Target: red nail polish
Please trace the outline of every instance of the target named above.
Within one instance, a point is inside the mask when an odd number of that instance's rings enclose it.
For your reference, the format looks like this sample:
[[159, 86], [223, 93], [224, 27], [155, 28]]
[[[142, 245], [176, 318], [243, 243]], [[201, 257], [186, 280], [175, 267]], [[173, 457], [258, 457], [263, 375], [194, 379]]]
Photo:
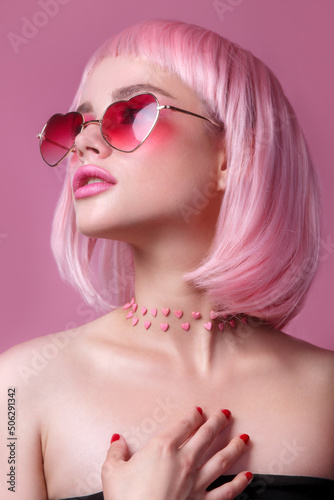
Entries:
[[249, 439], [249, 435], [245, 434], [243, 434], [239, 436], [244, 442], [246, 444], [247, 444], [250, 438]]
[[253, 478], [253, 474], [250, 472], [246, 472], [245, 475], [248, 481], [252, 480]]
[[201, 415], [203, 415], [203, 411], [201, 407], [196, 407], [196, 408]]
[[112, 444], [115, 440], [116, 441], [120, 439], [120, 435], [116, 433], [112, 435], [111, 442]]
[[228, 420], [229, 420], [231, 416], [231, 412], [227, 409], [223, 409], [225, 410], [221, 410], [223, 414], [224, 414], [227, 419]]

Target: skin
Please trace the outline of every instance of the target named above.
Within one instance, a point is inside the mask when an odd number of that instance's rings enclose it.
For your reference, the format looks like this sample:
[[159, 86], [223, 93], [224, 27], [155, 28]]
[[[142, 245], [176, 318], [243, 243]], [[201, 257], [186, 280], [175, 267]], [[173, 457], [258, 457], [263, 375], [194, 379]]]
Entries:
[[[204, 498], [198, 480], [209, 481], [210, 458], [228, 444], [231, 458], [219, 473], [234, 474], [249, 470], [255, 473], [312, 476], [334, 479], [333, 384], [333, 353], [293, 338], [279, 331], [253, 324], [245, 325], [238, 323], [235, 329], [203, 331], [202, 323], [192, 322], [191, 332], [180, 332], [180, 321], [170, 315], [168, 333], [161, 332], [159, 317], [148, 332], [140, 323], [134, 327], [125, 319], [126, 311], [119, 309], [73, 330], [35, 339], [12, 348], [1, 356], [0, 370], [1, 394], [7, 394], [8, 387], [17, 387], [17, 490], [14, 498], [19, 500], [56, 499], [85, 495], [104, 490], [106, 500], [147, 498], [153, 486], [156, 500], [178, 498]], [[157, 126], [144, 144], [134, 153], [128, 154], [113, 150], [102, 138], [97, 125], [90, 125], [78, 136], [71, 164], [71, 176], [82, 164], [93, 164], [108, 170], [117, 180], [116, 186], [96, 196], [75, 201], [77, 227], [85, 235], [127, 241], [133, 246], [136, 272], [136, 297], [139, 307], [183, 309], [185, 316], [196, 310], [208, 319], [211, 308], [206, 295], [184, 283], [182, 276], [200, 263], [209, 251], [226, 182], [224, 142], [211, 137], [203, 120], [166, 110], [162, 111]], [[205, 111], [197, 95], [175, 77], [140, 59], [106, 58], [90, 76], [84, 88], [81, 103], [90, 102], [93, 110], [85, 114], [86, 119], [100, 118], [111, 101], [110, 93], [117, 88], [147, 82], [169, 93], [172, 98], [155, 92], [161, 104], [170, 104], [204, 115]], [[192, 206], [194, 193], [201, 192], [209, 182], [216, 192], [189, 221], [179, 215], [183, 203]], [[7, 451], [3, 445], [0, 451], [0, 470], [8, 470]], [[0, 422], [7, 422], [7, 398], [1, 397]], [[158, 467], [166, 449], [173, 451], [166, 467]], [[237, 435], [250, 434], [250, 443], [246, 446]], [[225, 408], [233, 412], [229, 423], [220, 410]], [[1, 425], [1, 444], [7, 439], [7, 429]], [[122, 437], [110, 446], [110, 437], [118, 432]], [[199, 475], [194, 473], [194, 468], [205, 464], [207, 468]], [[112, 464], [113, 474], [100, 474]], [[14, 496], [7, 491], [1, 495], [6, 500]], [[203, 417], [195, 410], [195, 406], [203, 407]], [[179, 474], [186, 462], [188, 474]], [[240, 478], [239, 492], [247, 485]], [[149, 472], [155, 469], [157, 485]], [[177, 446], [189, 437], [180, 451]], [[182, 478], [175, 487], [175, 477]]]

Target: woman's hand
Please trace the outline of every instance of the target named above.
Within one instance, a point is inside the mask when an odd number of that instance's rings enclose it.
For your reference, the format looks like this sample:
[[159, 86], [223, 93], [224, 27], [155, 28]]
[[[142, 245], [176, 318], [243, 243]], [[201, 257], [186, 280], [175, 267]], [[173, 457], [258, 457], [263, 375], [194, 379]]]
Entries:
[[252, 477], [251, 473], [241, 472], [233, 480], [209, 492], [205, 492], [208, 485], [228, 470], [232, 463], [242, 455], [247, 448], [248, 435], [244, 435], [232, 439], [228, 445], [209, 459], [199, 468], [199, 462], [204, 453], [228, 423], [229, 412], [220, 410], [216, 412], [204, 423], [201, 409], [193, 408], [187, 417], [180, 420], [177, 424], [151, 439], [145, 446], [130, 457], [129, 451], [125, 439], [117, 434], [113, 436], [106, 460], [102, 468], [102, 479], [104, 496], [106, 500], [231, 500], [241, 493], [249, 483]]

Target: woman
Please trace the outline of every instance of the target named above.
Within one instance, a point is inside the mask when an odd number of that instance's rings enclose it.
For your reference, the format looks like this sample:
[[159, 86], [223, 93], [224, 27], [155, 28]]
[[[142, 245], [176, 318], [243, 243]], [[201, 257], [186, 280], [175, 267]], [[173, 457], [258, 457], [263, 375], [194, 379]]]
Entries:
[[[333, 405], [333, 353], [294, 339], [280, 331], [298, 312], [316, 270], [319, 238], [319, 203], [316, 177], [299, 124], [277, 80], [267, 67], [251, 54], [208, 30], [178, 22], [150, 21], [131, 28], [108, 41], [89, 61], [70, 114], [51, 117], [40, 136], [41, 154], [51, 167], [68, 158], [68, 172], [55, 217], [52, 243], [62, 276], [79, 288], [87, 302], [101, 308], [120, 307], [79, 328], [27, 342], [3, 354], [0, 375], [4, 390], [15, 388], [17, 396], [16, 462], [10, 471], [17, 499], [58, 499], [82, 497], [96, 499], [198, 499], [263, 498], [321, 498], [334, 492]], [[1, 470], [9, 470], [7, 449], [1, 449]], [[4, 499], [13, 497], [10, 481], [4, 491]], [[2, 423], [7, 419], [7, 404], [2, 404]]]

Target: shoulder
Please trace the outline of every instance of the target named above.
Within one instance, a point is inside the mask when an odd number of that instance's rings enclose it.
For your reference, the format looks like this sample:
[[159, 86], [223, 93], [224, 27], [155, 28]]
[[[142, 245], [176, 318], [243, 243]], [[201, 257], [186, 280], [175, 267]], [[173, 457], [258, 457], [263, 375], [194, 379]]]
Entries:
[[314, 399], [318, 401], [319, 405], [322, 409], [331, 409], [331, 419], [334, 413], [334, 393], [333, 389], [334, 385], [334, 352], [320, 347], [309, 346], [302, 357], [301, 366], [301, 373], [303, 376], [307, 385], [312, 392]]
[[50, 389], [63, 378], [67, 376], [69, 371], [80, 365], [80, 359], [84, 360], [84, 354], [89, 351], [89, 344], [93, 342], [94, 337], [93, 333], [99, 320], [94, 320], [93, 322], [71, 329], [35, 338], [16, 345], [4, 352], [0, 356], [0, 380], [1, 386], [15, 386], [22, 389], [22, 395], [31, 398], [35, 393], [47, 388]]
[[334, 355], [332, 351], [320, 348], [306, 343], [294, 358], [296, 365], [294, 372], [296, 376], [295, 381], [295, 394], [294, 405], [301, 410], [297, 422], [299, 428], [305, 429], [304, 445], [305, 449], [304, 454], [308, 456], [310, 464], [314, 463], [312, 470], [316, 470], [319, 477], [334, 479], [334, 428], [333, 424], [334, 406]]
[[334, 352], [291, 337], [286, 336], [283, 341], [284, 345], [282, 351], [281, 372], [288, 397], [290, 409], [285, 408], [286, 413], [296, 410], [294, 427], [297, 435], [300, 431], [305, 444], [305, 456], [309, 456], [310, 464], [313, 460], [316, 464], [314, 471], [318, 466], [318, 475], [334, 479], [333, 473], [334, 467], [334, 428], [333, 424], [334, 406]]
[[[110, 319], [110, 313], [85, 324], [68, 330], [35, 338], [19, 344], [9, 349], [0, 355], [0, 381], [25, 387], [30, 391], [40, 387], [47, 381], [51, 381], [55, 375], [58, 381], [61, 376], [78, 367], [79, 368], [93, 358], [94, 349], [99, 349], [105, 343], [106, 315], [109, 320], [108, 325], [113, 329], [113, 323]], [[113, 332], [108, 331], [111, 343], [114, 337]]]
[[[0, 355], [0, 422], [7, 422], [8, 406], [8, 401], [12, 402], [15, 423], [18, 434], [20, 462], [39, 482], [43, 482], [42, 476], [41, 459], [43, 452], [41, 445], [41, 439], [47, 416], [57, 403], [57, 398], [69, 380], [79, 378], [75, 376], [78, 370], [83, 370], [86, 362], [85, 353], [90, 352], [87, 343], [87, 338], [91, 329], [85, 325], [74, 329], [39, 337], [19, 344], [9, 349]], [[7, 440], [7, 430], [3, 425], [0, 429], [0, 436], [2, 440]], [[0, 463], [6, 458], [0, 453]]]
[[294, 408], [297, 405], [309, 404], [314, 407], [314, 412], [318, 408], [334, 411], [334, 352], [314, 345], [277, 330], [262, 329], [249, 338], [247, 347], [251, 352], [251, 360], [250, 371], [257, 374], [263, 382], [271, 384], [282, 394], [291, 396], [290, 401]]
[[48, 420], [59, 406], [59, 394], [63, 394], [68, 380], [77, 380], [81, 378], [77, 376], [78, 369], [84, 371], [89, 351], [89, 340], [93, 335], [95, 325], [85, 325], [74, 329], [40, 337], [18, 344], [0, 355], [0, 420], [2, 424], [0, 428], [0, 441], [8, 443], [10, 447], [5, 446], [0, 448], [0, 470], [10, 474], [13, 490], [3, 491], [1, 499], [8, 500], [14, 491], [18, 500], [32, 500], [37, 498], [43, 500], [47, 498], [43, 465], [44, 456], [47, 444], [47, 424]]
[[11, 486], [15, 489], [3, 492], [5, 500], [10, 497], [10, 493], [15, 492], [18, 499], [24, 499], [29, 500], [34, 498], [47, 499], [43, 469], [41, 441], [41, 431], [43, 423], [43, 395], [47, 386], [45, 374], [48, 373], [46, 353], [44, 349], [48, 347], [50, 341], [48, 336], [31, 340], [20, 344], [4, 352], [0, 357], [0, 419], [2, 423], [7, 422], [9, 424], [0, 426], [0, 434], [1, 442], [8, 442], [11, 448], [1, 448], [0, 453], [0, 469], [11, 473]]
[[[248, 338], [248, 347], [253, 353], [248, 372], [256, 375], [250, 380], [253, 384], [252, 390], [256, 403], [261, 409], [261, 415], [267, 415], [267, 422], [261, 419], [260, 439], [262, 445], [272, 442], [272, 450], [266, 456], [267, 463], [278, 464], [279, 470], [283, 470], [290, 474], [315, 476], [334, 479], [334, 428], [333, 424], [334, 404], [334, 353], [276, 330], [260, 329]], [[282, 463], [278, 463], [282, 458]]]
[[104, 316], [89, 323], [68, 330], [39, 337], [18, 344], [4, 352], [0, 356], [0, 389], [2, 393], [9, 387], [16, 387], [16, 393], [20, 393], [20, 406], [34, 407], [34, 414], [40, 413], [44, 406], [45, 400], [51, 397], [54, 389], [60, 388], [70, 380], [77, 377], [78, 372], [87, 372], [87, 368], [96, 361], [95, 353], [102, 350], [105, 337]]
[[304, 387], [312, 390], [320, 391], [319, 394], [330, 389], [334, 381], [334, 352], [317, 346], [289, 335], [278, 331], [272, 347], [279, 364], [282, 370], [286, 370], [287, 374], [298, 382], [304, 381]]
[[282, 334], [284, 337], [284, 341], [283, 352], [286, 362], [290, 364], [294, 367], [296, 374], [305, 377], [309, 383], [317, 386], [333, 382], [334, 380], [334, 351], [322, 348], [305, 341], [292, 337], [286, 334]]
[[56, 364], [73, 341], [73, 335], [77, 335], [79, 330], [74, 331], [61, 332], [36, 338], [19, 344], [2, 353], [0, 357], [0, 377], [2, 381], [6, 380], [8, 383], [15, 384], [19, 386], [25, 386], [27, 390], [31, 390], [41, 378], [38, 376], [43, 373], [46, 374], [52, 369], [52, 365]]

